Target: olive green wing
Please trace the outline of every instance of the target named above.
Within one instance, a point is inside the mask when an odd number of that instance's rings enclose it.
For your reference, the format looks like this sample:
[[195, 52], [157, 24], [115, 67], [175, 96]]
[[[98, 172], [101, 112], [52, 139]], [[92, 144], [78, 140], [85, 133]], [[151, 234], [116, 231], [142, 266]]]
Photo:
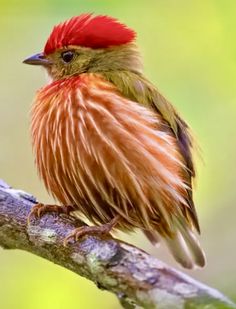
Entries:
[[152, 93], [151, 98], [149, 99], [154, 109], [161, 114], [166, 121], [176, 137], [180, 150], [185, 162], [187, 168], [185, 172], [185, 176], [186, 182], [189, 188], [188, 193], [188, 198], [187, 202], [190, 208], [184, 208], [185, 215], [194, 226], [200, 234], [200, 228], [196, 211], [192, 195], [192, 180], [195, 176], [195, 168], [193, 158], [193, 138], [191, 134], [190, 129], [186, 122], [181, 118], [175, 109], [169, 101], [154, 88], [148, 90]]
[[188, 198], [187, 202], [189, 207], [185, 209], [185, 215], [189, 222], [192, 222], [197, 231], [200, 233], [200, 229], [196, 212], [192, 196], [192, 178], [195, 177], [195, 171], [192, 153], [193, 147], [193, 139], [188, 126], [184, 120], [180, 117], [173, 106], [164, 96], [160, 94], [156, 87], [149, 82], [143, 75], [128, 71], [122, 71], [118, 72], [105, 72], [102, 74], [104, 78], [114, 84], [119, 92], [130, 99], [153, 109], [160, 114], [161, 114], [168, 127], [173, 133], [176, 138], [187, 168], [185, 174], [186, 183], [190, 189], [188, 191]]

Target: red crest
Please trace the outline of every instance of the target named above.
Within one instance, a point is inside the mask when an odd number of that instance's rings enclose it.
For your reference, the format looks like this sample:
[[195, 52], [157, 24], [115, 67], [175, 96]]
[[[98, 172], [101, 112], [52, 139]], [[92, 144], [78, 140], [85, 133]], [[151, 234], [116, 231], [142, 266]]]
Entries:
[[134, 31], [114, 18], [108, 16], [102, 15], [95, 16], [91, 14], [82, 14], [82, 15], [74, 17], [54, 27], [52, 32], [49, 37], [47, 41], [44, 49], [44, 53], [47, 54], [53, 53], [56, 49], [69, 46], [70, 45], [74, 45], [93, 48], [95, 49], [100, 48], [106, 48], [110, 46], [115, 46], [124, 44], [132, 42], [135, 38], [136, 35]]

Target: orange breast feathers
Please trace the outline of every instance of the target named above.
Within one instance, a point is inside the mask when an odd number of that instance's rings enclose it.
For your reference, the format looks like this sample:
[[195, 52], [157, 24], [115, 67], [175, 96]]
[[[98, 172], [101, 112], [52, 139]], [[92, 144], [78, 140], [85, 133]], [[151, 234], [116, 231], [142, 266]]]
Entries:
[[116, 228], [123, 230], [131, 230], [136, 227], [146, 230], [154, 230], [163, 235], [170, 235], [173, 231], [173, 223], [176, 217], [182, 217], [189, 227], [193, 224], [187, 216], [187, 188], [184, 178], [186, 168], [175, 138], [164, 122], [161, 116], [145, 107], [122, 96], [113, 85], [94, 74], [84, 74], [54, 82], [38, 92], [32, 110], [32, 122], [31, 127], [33, 147], [35, 155], [37, 168], [49, 192], [62, 204], [76, 206], [79, 212], [95, 223], [106, 223], [119, 213], [121, 219]]

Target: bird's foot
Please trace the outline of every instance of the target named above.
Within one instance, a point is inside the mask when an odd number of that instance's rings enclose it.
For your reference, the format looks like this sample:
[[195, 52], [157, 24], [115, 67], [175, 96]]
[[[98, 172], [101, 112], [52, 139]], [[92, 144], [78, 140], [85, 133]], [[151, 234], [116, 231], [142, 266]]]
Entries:
[[32, 218], [40, 218], [46, 213], [51, 213], [51, 212], [59, 214], [65, 214], [69, 215], [70, 213], [70, 212], [74, 211], [74, 208], [71, 206], [67, 206], [51, 205], [39, 203], [35, 205], [34, 205], [31, 210], [28, 216], [27, 221], [28, 225], [29, 225]]
[[116, 215], [109, 223], [98, 226], [82, 226], [73, 230], [65, 239], [64, 242], [64, 246], [66, 246], [69, 244], [70, 240], [74, 240], [76, 242], [82, 237], [86, 235], [97, 235], [99, 236], [104, 235], [108, 235], [115, 226], [117, 223], [119, 219], [119, 215]]

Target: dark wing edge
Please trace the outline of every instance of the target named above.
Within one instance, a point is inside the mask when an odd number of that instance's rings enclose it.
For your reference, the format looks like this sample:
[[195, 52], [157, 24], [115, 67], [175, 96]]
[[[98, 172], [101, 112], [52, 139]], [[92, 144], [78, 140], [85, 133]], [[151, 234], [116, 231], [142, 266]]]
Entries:
[[186, 183], [189, 188], [187, 191], [188, 195], [187, 201], [189, 208], [185, 207], [184, 212], [185, 217], [191, 222], [200, 235], [200, 228], [198, 218], [193, 200], [192, 185], [192, 181], [196, 174], [195, 169], [193, 157], [194, 141], [189, 127], [185, 121], [181, 118], [175, 109], [169, 101], [155, 89], [155, 94], [153, 97], [152, 104], [155, 110], [160, 113], [168, 124], [171, 129], [176, 137], [179, 147], [181, 153], [184, 159], [187, 168], [185, 174]]

